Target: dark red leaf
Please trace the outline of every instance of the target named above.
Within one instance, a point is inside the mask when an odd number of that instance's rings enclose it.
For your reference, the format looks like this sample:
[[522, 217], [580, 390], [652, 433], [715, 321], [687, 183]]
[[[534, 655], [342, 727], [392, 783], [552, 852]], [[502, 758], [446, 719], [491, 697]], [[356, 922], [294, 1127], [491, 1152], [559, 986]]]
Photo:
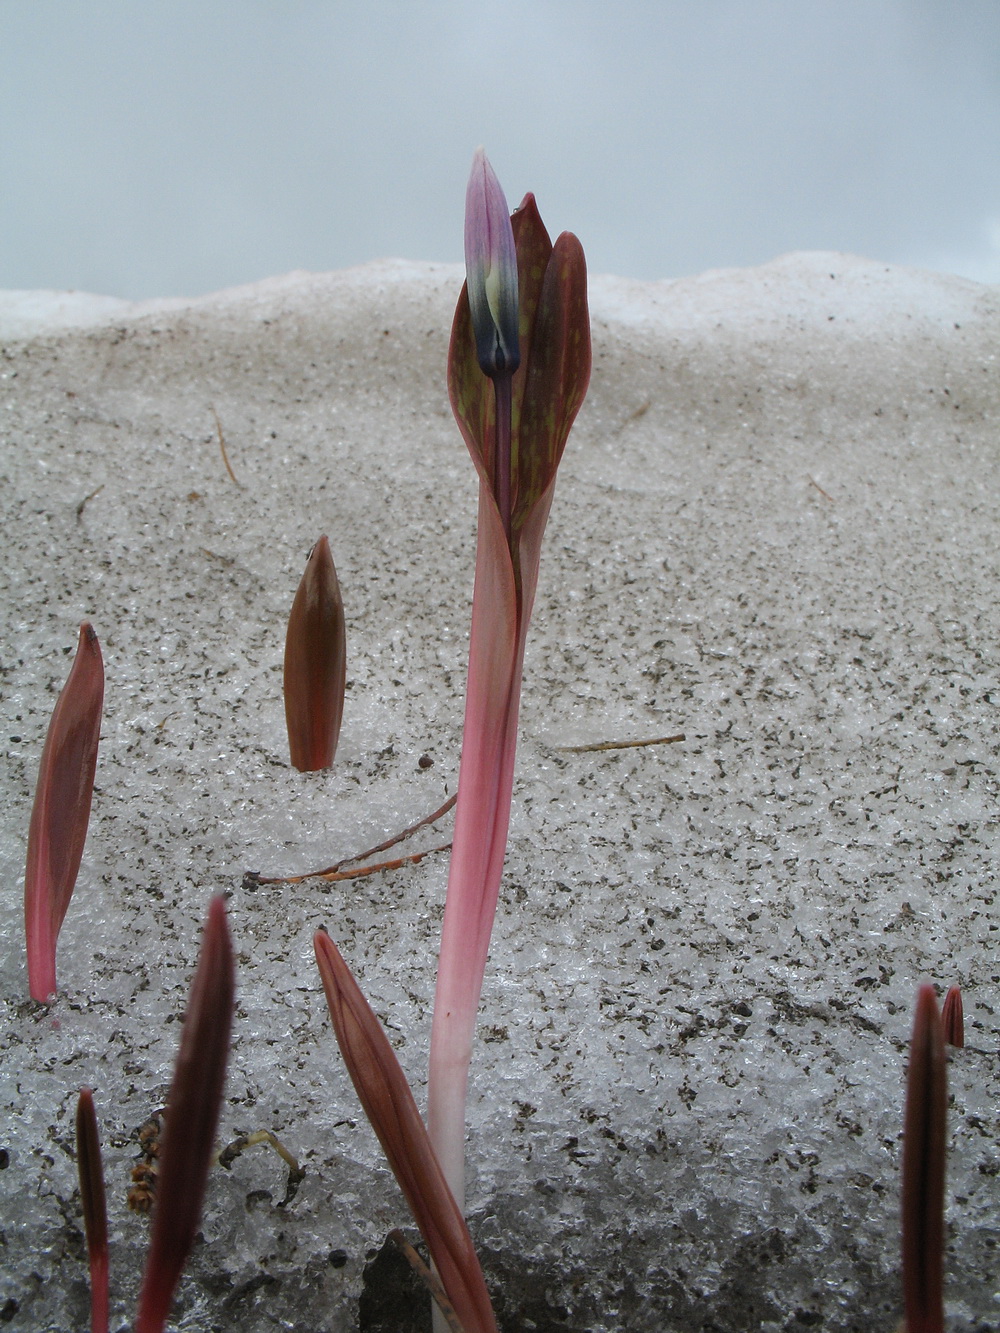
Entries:
[[109, 1260], [105, 1188], [97, 1122], [92, 1093], [89, 1088], [82, 1088], [79, 1095], [76, 1119], [76, 1140], [78, 1169], [89, 1264], [91, 1292], [91, 1333], [107, 1333], [109, 1320]]
[[519, 341], [521, 352], [521, 367], [514, 377], [512, 387], [512, 436], [517, 439], [529, 363], [536, 334], [536, 322], [543, 284], [553, 248], [551, 240], [538, 211], [534, 195], [528, 192], [512, 216], [512, 224], [518, 261], [519, 307]]
[[56, 991], [55, 944], [75, 886], [88, 829], [98, 750], [104, 690], [104, 671], [99, 642], [90, 623], [80, 625], [78, 649], [70, 674], [54, 708], [43, 750], [29, 830], [25, 882], [25, 924], [30, 994], [38, 1001], [46, 1001]]
[[946, 1091], [946, 1066], [943, 1035], [934, 986], [922, 985], [918, 993], [910, 1049], [904, 1127], [902, 1187], [902, 1254], [904, 1301], [907, 1333], [943, 1333], [943, 1258]]
[[140, 1299], [135, 1333], [161, 1333], [167, 1318], [175, 1288], [197, 1232], [219, 1116], [229, 1048], [235, 991], [234, 958], [222, 896], [212, 900], [190, 993], [172, 1085], [168, 1097], [151, 1242]]
[[442, 1173], [406, 1079], [385, 1034], [334, 943], [323, 930], [313, 937], [317, 962], [340, 1050], [364, 1109], [422, 1233], [442, 1283], [466, 1333], [496, 1333], [496, 1325], [483, 1277], [466, 1224]]
[[948, 991], [945, 998], [942, 1011], [942, 1025], [945, 1043], [957, 1048], [964, 1048], [964, 1012], [961, 992], [959, 986], [952, 986]]
[[513, 526], [516, 532], [552, 482], [573, 422], [584, 400], [591, 372], [591, 346], [586, 263], [580, 241], [570, 233], [562, 233], [553, 248], [541, 288], [515, 446], [516, 492]]

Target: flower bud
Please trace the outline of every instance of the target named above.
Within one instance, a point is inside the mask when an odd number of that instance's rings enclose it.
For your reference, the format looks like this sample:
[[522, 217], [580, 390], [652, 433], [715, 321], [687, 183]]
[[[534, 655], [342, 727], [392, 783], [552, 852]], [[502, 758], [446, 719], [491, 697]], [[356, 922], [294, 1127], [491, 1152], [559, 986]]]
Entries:
[[518, 319], [519, 315], [517, 258], [509, 211], [502, 188], [481, 147], [476, 152], [467, 189], [465, 225], [465, 251], [469, 303], [479, 365], [486, 376], [512, 375], [519, 365]]

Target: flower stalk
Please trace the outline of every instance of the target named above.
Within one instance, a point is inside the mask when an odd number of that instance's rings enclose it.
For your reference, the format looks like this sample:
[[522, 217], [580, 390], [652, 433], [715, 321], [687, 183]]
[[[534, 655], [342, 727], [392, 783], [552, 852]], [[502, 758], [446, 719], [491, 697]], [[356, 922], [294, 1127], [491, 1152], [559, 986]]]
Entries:
[[346, 647], [344, 607], [328, 540], [324, 534], [313, 547], [291, 608], [286, 636], [283, 677], [285, 709], [291, 764], [300, 771], [316, 771], [332, 767], [341, 728], [346, 684]]

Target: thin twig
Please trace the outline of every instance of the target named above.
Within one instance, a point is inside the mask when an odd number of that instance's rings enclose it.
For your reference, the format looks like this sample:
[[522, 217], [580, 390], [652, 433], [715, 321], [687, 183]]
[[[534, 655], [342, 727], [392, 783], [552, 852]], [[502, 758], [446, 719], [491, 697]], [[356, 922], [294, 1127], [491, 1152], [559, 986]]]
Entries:
[[422, 818], [399, 833], [362, 853], [344, 859], [336, 865], [328, 868], [330, 870], [338, 870], [354, 861], [363, 861], [372, 856], [388, 850], [395, 845], [411, 836], [422, 828], [435, 822], [449, 812], [454, 806], [457, 800], [457, 793], [449, 797], [444, 804], [431, 814]]
[[[358, 871], [340, 874], [343, 867], [361, 861], [385, 851], [411, 836], [422, 828], [435, 822], [449, 812], [456, 803], [457, 793], [450, 797], [440, 808], [383, 842], [362, 852], [345, 858], [325, 868], [295, 876], [281, 877], [265, 877], [255, 874], [251, 877], [254, 882], [260, 884], [296, 884], [311, 878], [322, 878], [330, 880], [355, 878], [376, 870], [398, 868], [412, 858], [386, 862]], [[429, 849], [429, 851], [446, 850], [449, 844], [442, 847]], [[414, 859], [418, 860], [428, 853], [418, 853]]]
[[652, 404], [650, 399], [646, 399], [632, 412], [626, 417], [618, 429], [618, 434], [622, 433], [628, 425], [643, 418], [649, 410]]
[[816, 482], [815, 479], [810, 476], [809, 475], [808, 480], [812, 486], [814, 486], [826, 499], [832, 503], [836, 503], [833, 497]]
[[388, 1237], [397, 1247], [409, 1263], [413, 1271], [426, 1286], [452, 1333], [465, 1333], [437, 1275], [425, 1264], [416, 1250], [406, 1239], [401, 1230], [395, 1228]]
[[449, 850], [453, 844], [449, 842], [401, 857], [347, 870], [333, 868], [323, 871], [316, 871], [294, 876], [282, 877], [266, 877], [251, 873], [244, 878], [254, 885], [298, 884], [310, 879], [321, 879], [327, 882], [337, 882], [361, 878], [379, 872], [398, 869], [406, 865], [419, 863], [428, 855]]
[[663, 737], [625, 741], [612, 741], [572, 746], [555, 747], [559, 752], [570, 753], [578, 753], [643, 747], [661, 744], [668, 744], [686, 741], [686, 736], [683, 732], [673, 735]]
[[88, 494], [77, 504], [75, 513], [78, 520], [82, 518], [84, 509], [88, 502], [96, 497], [104, 488], [105, 483], [102, 483]]
[[226, 469], [231, 479], [237, 486], [242, 487], [234, 472], [229, 460], [220, 419], [214, 405], [209, 404], [215, 421], [220, 449], [223, 461]]

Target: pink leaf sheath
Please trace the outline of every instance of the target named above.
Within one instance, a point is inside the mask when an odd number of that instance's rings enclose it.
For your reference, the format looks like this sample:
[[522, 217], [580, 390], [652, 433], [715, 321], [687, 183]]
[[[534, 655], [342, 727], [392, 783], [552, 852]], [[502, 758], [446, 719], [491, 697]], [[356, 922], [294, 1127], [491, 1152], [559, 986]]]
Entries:
[[233, 1017], [235, 984], [233, 951], [222, 896], [212, 900], [204, 930], [200, 955], [192, 984], [172, 1083], [168, 1099], [151, 1241], [140, 1299], [135, 1333], [161, 1333], [168, 1316], [173, 1294], [197, 1232], [221, 1104]]
[[314, 771], [332, 767], [341, 727], [346, 685], [346, 647], [344, 610], [338, 580], [327, 537], [321, 536], [312, 551], [292, 605], [287, 629], [284, 660], [284, 698], [291, 764], [301, 771]]
[[107, 1333], [109, 1322], [109, 1261], [105, 1188], [97, 1122], [92, 1092], [84, 1087], [79, 1094], [76, 1118], [76, 1143], [79, 1178], [89, 1265], [91, 1292], [91, 1333]]
[[78, 648], [72, 669], [53, 711], [43, 750], [29, 830], [25, 880], [25, 925], [30, 996], [44, 1003], [56, 992], [56, 942], [75, 886], [88, 829], [98, 750], [104, 691], [104, 671], [99, 641], [90, 623], [80, 625]]
[[946, 1095], [946, 1065], [943, 1034], [934, 987], [928, 984], [920, 987], [917, 998], [910, 1049], [904, 1127], [902, 1189], [902, 1259], [906, 1333], [943, 1333], [943, 1257]]
[[313, 937], [317, 962], [338, 1043], [360, 1100], [430, 1251], [430, 1255], [465, 1333], [495, 1333], [496, 1326], [485, 1283], [464, 1219], [441, 1170], [408, 1084], [387, 1038], [336, 946], [324, 930]]
[[475, 1023], [503, 867], [509, 821], [524, 640], [519, 630], [513, 572], [499, 513], [485, 486], [481, 484], [476, 572], [465, 717], [454, 835], [436, 990], [430, 1057], [428, 1122], [432, 1140], [450, 1186], [461, 1207], [464, 1202], [464, 1132], [466, 1089]]
[[961, 992], [959, 986], [952, 986], [947, 992], [942, 1009], [942, 1025], [945, 1043], [956, 1048], [964, 1048], [964, 1010]]

